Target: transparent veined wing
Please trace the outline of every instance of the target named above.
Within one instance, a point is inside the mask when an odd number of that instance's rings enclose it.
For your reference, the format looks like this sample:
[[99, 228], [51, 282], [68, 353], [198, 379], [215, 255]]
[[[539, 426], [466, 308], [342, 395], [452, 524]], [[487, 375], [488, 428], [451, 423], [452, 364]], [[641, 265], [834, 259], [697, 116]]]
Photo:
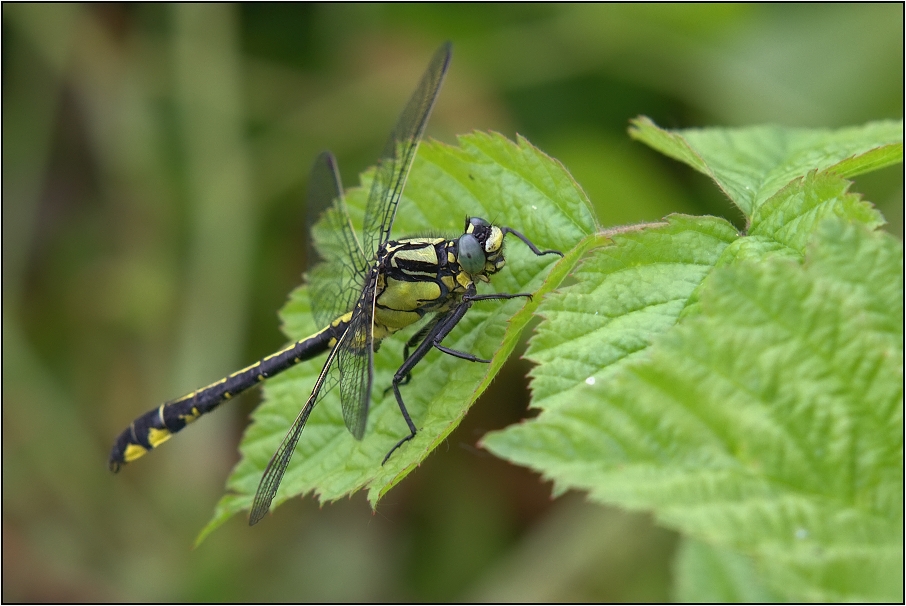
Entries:
[[362, 439], [366, 428], [373, 377], [373, 358], [374, 354], [373, 323], [376, 286], [373, 280], [366, 285], [357, 308], [350, 321], [342, 347], [338, 347], [337, 362], [340, 375], [340, 396], [343, 415], [346, 426], [356, 439]]
[[331, 152], [322, 152], [315, 161], [310, 174], [307, 197], [307, 222], [310, 229], [308, 256], [309, 269], [307, 275], [312, 312], [317, 326], [321, 328], [352, 309], [361, 294], [371, 259], [365, 257], [350, 220], [335, 159]]
[[399, 201], [415, 154], [451, 59], [452, 45], [448, 41], [437, 50], [416, 89], [399, 118], [381, 155], [366, 207], [362, 242], [365, 253], [370, 259], [382, 243], [388, 240]]
[[335, 363], [341, 344], [349, 333], [348, 329], [340, 338], [337, 346], [332, 349], [328, 356], [327, 360], [318, 377], [308, 400], [300, 412], [275, 453], [265, 469], [254, 498], [253, 503], [249, 516], [249, 524], [253, 525], [260, 521], [269, 510], [288, 466], [309, 416], [316, 405], [330, 390], [336, 382], [338, 374]]
[[380, 245], [387, 241], [407, 176], [451, 58], [451, 45], [448, 41], [438, 49], [396, 124], [378, 162], [376, 174], [367, 201], [361, 245], [356, 238], [349, 217], [335, 160], [329, 152], [321, 153], [313, 167], [308, 189], [309, 223], [312, 228], [312, 245], [309, 250], [309, 285], [313, 314], [318, 325], [325, 326], [343, 314], [353, 310], [348, 326], [331, 351], [308, 399], [265, 470], [254, 499], [249, 519], [251, 526], [260, 521], [269, 510], [311, 411], [334, 385], [339, 381], [343, 417], [348, 429], [358, 439], [362, 438], [366, 428], [373, 376], [373, 323], [377, 276], [370, 271]]

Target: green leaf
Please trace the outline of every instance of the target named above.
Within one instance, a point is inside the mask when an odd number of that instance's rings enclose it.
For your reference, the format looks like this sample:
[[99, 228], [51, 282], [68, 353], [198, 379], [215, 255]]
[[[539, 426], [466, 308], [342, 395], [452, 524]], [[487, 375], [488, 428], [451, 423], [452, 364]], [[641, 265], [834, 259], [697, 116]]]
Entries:
[[752, 217], [759, 206], [792, 181], [814, 170], [833, 172], [843, 177], [849, 177], [901, 162], [903, 157], [903, 121], [879, 121], [856, 127], [835, 130], [823, 129], [795, 129], [776, 126], [762, 126], [734, 129], [711, 128], [670, 131], [658, 128], [649, 118], [640, 117], [632, 121], [630, 135], [669, 156], [685, 163], [713, 179], [734, 204], [748, 217]]
[[861, 223], [870, 228], [879, 227], [885, 223], [883, 217], [869, 203], [863, 202], [857, 194], [847, 193], [851, 183], [835, 174], [810, 172], [804, 177], [794, 180], [757, 208], [751, 221], [749, 235], [756, 238], [768, 238], [772, 241], [795, 250], [799, 255], [804, 254], [806, 244], [823, 220], [829, 217], [838, 217]]
[[719, 218], [671, 215], [666, 222], [602, 234], [598, 242], [604, 244], [574, 272], [575, 284], [548, 298], [543, 305], [544, 327], [533, 338], [526, 356], [539, 363], [532, 372], [533, 406], [544, 409], [557, 407], [575, 400], [587, 385], [606, 381], [622, 365], [636, 358], [658, 336], [674, 326], [689, 299], [720, 258], [724, 250], [739, 237], [732, 225]]
[[681, 543], [676, 557], [674, 569], [675, 583], [674, 601], [682, 603], [768, 603], [780, 601], [778, 597], [772, 594], [763, 584], [751, 558], [728, 549], [715, 548], [701, 542], [686, 538]]
[[[514, 237], [508, 238], [506, 264], [490, 286], [479, 286], [479, 292], [535, 292], [534, 299], [477, 302], [445, 342], [446, 346], [492, 360], [491, 364], [474, 364], [434, 351], [416, 367], [411, 383], [402, 388], [406, 404], [419, 432], [382, 466], [382, 458], [408, 430], [392, 394], [383, 394], [402, 359], [402, 344], [414, 333], [411, 329], [386, 340], [375, 357], [375, 380], [366, 438], [357, 442], [345, 428], [336, 390], [327, 395], [311, 415], [276, 498], [275, 505], [291, 497], [313, 492], [323, 501], [334, 500], [366, 487], [372, 504], [413, 469], [452, 432], [510, 354], [543, 294], [558, 284], [592, 240], [596, 224], [583, 192], [563, 167], [522, 139], [514, 143], [499, 135], [476, 133], [461, 137], [459, 148], [435, 142], [422, 143], [398, 210], [393, 237], [443, 233], [453, 237], [461, 235], [465, 216], [479, 216], [522, 232], [541, 249], [558, 249], [567, 254], [564, 260], [552, 255], [538, 257]], [[202, 533], [202, 537], [238, 511], [248, 508], [266, 465], [307, 399], [324, 359], [307, 361], [266, 382], [265, 401], [256, 411], [240, 447], [242, 457], [227, 484], [232, 492], [223, 498], [214, 517]], [[315, 331], [304, 286], [293, 292], [281, 315], [287, 336], [294, 341]], [[348, 192], [347, 200], [354, 223], [360, 226], [373, 172], [364, 174], [361, 186]]]
[[762, 580], [779, 596], [793, 600], [901, 600], [902, 594], [902, 454], [902, 251], [895, 239], [869, 231], [885, 222], [875, 208], [847, 190], [850, 185], [843, 177], [901, 160], [901, 128], [892, 133], [887, 123], [837, 131], [808, 131], [763, 127], [751, 129], [667, 132], [642, 119], [632, 135], [712, 176], [748, 214], [749, 230], [743, 238], [721, 219], [672, 216], [663, 224], [624, 228], [602, 236], [575, 276], [579, 281], [547, 298], [538, 311], [544, 318], [526, 356], [536, 361], [533, 406], [542, 409], [540, 417], [485, 437], [484, 444], [494, 453], [537, 470], [553, 481], [555, 494], [577, 487], [602, 502], [653, 511], [661, 522], [709, 544], [686, 548], [677, 564], [677, 597], [694, 601], [764, 600]]
[[[560, 317], [578, 285], [548, 298], [538, 312], [550, 318], [541, 324], [527, 356], [540, 362], [535, 376], [566, 377], [558, 388], [536, 385], [537, 405], [545, 410], [535, 420], [487, 435], [483, 443], [495, 454], [536, 469], [555, 482], [558, 491], [579, 487], [597, 501], [653, 511], [660, 522], [713, 545], [731, 548], [752, 557], [770, 588], [788, 600], [830, 600], [898, 601], [902, 599], [903, 427], [903, 274], [901, 245], [892, 237], [840, 219], [827, 219], [818, 226], [804, 257], [767, 254], [760, 262], [737, 254], [742, 238], [723, 247], [717, 266], [698, 288], [696, 309], [671, 330], [641, 330], [644, 350], [633, 358], [613, 356], [614, 344], [622, 342], [614, 327], [633, 318], [629, 311], [597, 329], [595, 311], [658, 306], [631, 293], [635, 288], [581, 287], [590, 293], [568, 322], [591, 327], [584, 341], [567, 353], [551, 357], [546, 349], [568, 320]], [[598, 283], [637, 265], [637, 251], [617, 242], [604, 249], [624, 265], [599, 276]], [[642, 292], [656, 290], [644, 282]]]

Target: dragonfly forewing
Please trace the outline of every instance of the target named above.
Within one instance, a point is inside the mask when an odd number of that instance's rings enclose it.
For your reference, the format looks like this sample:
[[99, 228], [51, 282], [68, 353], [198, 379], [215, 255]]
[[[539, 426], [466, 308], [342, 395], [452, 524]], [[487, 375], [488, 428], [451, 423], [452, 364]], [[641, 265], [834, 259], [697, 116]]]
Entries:
[[308, 400], [298, 415], [265, 469], [254, 498], [249, 517], [249, 525], [255, 525], [268, 512], [288, 466], [309, 416], [314, 408], [336, 383], [338, 374], [335, 362], [342, 344], [349, 334], [348, 328], [338, 341], [337, 345], [331, 350], [315, 384]]
[[313, 316], [318, 326], [323, 326], [352, 309], [361, 293], [367, 274], [368, 259], [363, 252], [350, 220], [335, 159], [330, 152], [322, 152], [315, 161], [310, 175], [307, 198], [307, 221], [310, 232], [308, 253], [310, 269], [308, 273], [309, 294]]
[[380, 157], [366, 208], [362, 242], [366, 253], [370, 256], [376, 252], [380, 244], [388, 240], [400, 198], [415, 154], [451, 59], [452, 45], [448, 41], [438, 49], [392, 131]]
[[340, 395], [342, 412], [346, 426], [356, 439], [362, 439], [366, 429], [373, 377], [374, 333], [374, 307], [375, 285], [371, 281], [363, 291], [359, 305], [352, 317], [343, 347], [339, 350], [337, 363], [340, 373]]

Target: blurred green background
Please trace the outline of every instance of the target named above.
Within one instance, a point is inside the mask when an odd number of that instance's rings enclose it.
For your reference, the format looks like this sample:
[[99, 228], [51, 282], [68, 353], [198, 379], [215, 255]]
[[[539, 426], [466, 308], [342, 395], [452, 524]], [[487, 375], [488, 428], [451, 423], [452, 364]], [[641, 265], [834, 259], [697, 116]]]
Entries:
[[[530, 600], [657, 601], [669, 599], [676, 534], [655, 526], [650, 517], [588, 504], [578, 493], [551, 499], [551, 486], [532, 473], [497, 460], [475, 446], [483, 434], [526, 416], [526, 362], [514, 358], [443, 447], [371, 511], [362, 495], [321, 507], [312, 497], [287, 503], [254, 530], [236, 517], [194, 551], [190, 546], [220, 496], [257, 391], [242, 397], [115, 477], [106, 470], [107, 451], [118, 432], [143, 411], [259, 359], [284, 344], [275, 313], [305, 270], [304, 188], [310, 163], [322, 148], [335, 151], [348, 186], [376, 159], [389, 130], [434, 50], [446, 39], [454, 41], [454, 59], [427, 134], [453, 144], [456, 134], [482, 128], [523, 136], [566, 165], [587, 192], [604, 227], [659, 218], [671, 212], [719, 214], [739, 223], [740, 216], [705, 178], [627, 139], [627, 119], [643, 113], [669, 128], [777, 123], [790, 126], [837, 127], [903, 116], [903, 5], [247, 5], [17, 5], [2, 5], [3, 209], [3, 601], [105, 601]], [[858, 178], [856, 189], [879, 206], [899, 238], [903, 232], [902, 166]]]

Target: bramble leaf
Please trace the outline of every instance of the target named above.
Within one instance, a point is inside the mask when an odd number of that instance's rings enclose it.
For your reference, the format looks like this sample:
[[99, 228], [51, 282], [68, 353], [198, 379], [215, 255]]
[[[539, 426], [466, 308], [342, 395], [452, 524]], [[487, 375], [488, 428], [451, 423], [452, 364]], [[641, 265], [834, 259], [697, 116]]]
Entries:
[[630, 135], [669, 156], [685, 163], [713, 179], [720, 188], [747, 217], [751, 217], [758, 207], [792, 181], [813, 171], [826, 171], [844, 177], [850, 177], [901, 162], [903, 157], [903, 122], [890, 120], [870, 123], [862, 126], [835, 130], [825, 129], [798, 129], [775, 126], [759, 126], [735, 129], [714, 128], [667, 131], [657, 127], [648, 117], [640, 117], [632, 121]]
[[[752, 559], [761, 581], [781, 599], [895, 601], [902, 599], [903, 463], [903, 274], [901, 245], [890, 235], [872, 230], [884, 221], [871, 205], [850, 193], [837, 164], [827, 170], [791, 163], [779, 171], [748, 171], [762, 197], [751, 197], [750, 233], [737, 235], [728, 222], [709, 217], [668, 217], [667, 223], [622, 230], [603, 238], [575, 273], [578, 282], [547, 297], [537, 312], [544, 317], [526, 355], [539, 364], [533, 371], [534, 406], [543, 410], [537, 418], [486, 436], [483, 444], [496, 455], [533, 468], [554, 482], [554, 491], [585, 489], [593, 500], [654, 512], [659, 521], [719, 550], [732, 550]], [[705, 566], [701, 550], [678, 563], [695, 568], [678, 585], [678, 597], [713, 594], [718, 601], [755, 595], [745, 580], [752, 570]], [[657, 144], [675, 157], [690, 151], [683, 136], [654, 130], [665, 135]], [[699, 154], [682, 158], [700, 169], [713, 170]], [[871, 147], [875, 160], [901, 143]], [[746, 141], [751, 132], [725, 134], [724, 141]], [[728, 182], [724, 165], [713, 171], [716, 180]], [[773, 136], [774, 141], [794, 141], [801, 133]], [[817, 157], [804, 148], [798, 156]], [[723, 139], [712, 131], [709, 142]], [[829, 140], [848, 139], [836, 132]], [[778, 173], [791, 179], [779, 184]]]
[[704, 543], [690, 539], [684, 539], [677, 552], [674, 568], [675, 584], [674, 601], [680, 603], [700, 604], [705, 603], [773, 603], [782, 601], [765, 587], [751, 559], [731, 550], [712, 547]]
[[[402, 345], [414, 332], [409, 329], [384, 342], [375, 357], [375, 379], [367, 430], [361, 443], [347, 432], [336, 393], [329, 393], [313, 411], [273, 504], [314, 491], [322, 501], [334, 500], [366, 487], [372, 504], [417, 466], [456, 426], [505, 361], [544, 294], [559, 283], [590, 242], [596, 223], [581, 189], [560, 164], [521, 139], [516, 144], [497, 134], [475, 133], [461, 137], [459, 148], [431, 141], [422, 143], [401, 201], [392, 236], [397, 238], [428, 233], [460, 236], [466, 216], [479, 216], [519, 230], [542, 249], [558, 249], [566, 254], [565, 261], [554, 255], [536, 256], [514, 237], [507, 238], [507, 265], [480, 292], [531, 292], [536, 298], [477, 302], [444, 343], [449, 347], [494, 360], [490, 365], [474, 364], [437, 352], [430, 353], [414, 370], [412, 383], [402, 388], [406, 404], [419, 432], [382, 466], [384, 455], [408, 431], [393, 395], [384, 393], [402, 360]], [[266, 382], [264, 403], [256, 409], [240, 448], [242, 457], [228, 482], [231, 493], [222, 498], [214, 518], [202, 532], [201, 539], [237, 511], [248, 509], [266, 465], [307, 399], [325, 360], [321, 358], [302, 363]], [[306, 288], [295, 290], [281, 313], [287, 337], [296, 340], [314, 332]], [[356, 228], [360, 228], [371, 179], [371, 172], [364, 174], [361, 186], [347, 192], [347, 202]]]

